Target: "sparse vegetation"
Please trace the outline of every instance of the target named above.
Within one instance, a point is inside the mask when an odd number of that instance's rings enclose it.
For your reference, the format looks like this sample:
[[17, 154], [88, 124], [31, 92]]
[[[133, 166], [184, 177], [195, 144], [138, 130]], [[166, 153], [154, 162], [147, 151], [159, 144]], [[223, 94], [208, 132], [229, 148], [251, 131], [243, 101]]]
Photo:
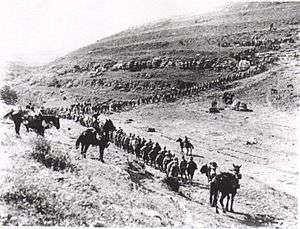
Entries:
[[41, 137], [37, 137], [39, 138], [34, 139], [32, 143], [33, 145], [31, 156], [39, 162], [43, 164], [48, 168], [52, 168], [53, 170], [58, 171], [65, 170], [76, 171], [76, 167], [67, 153], [65, 153], [58, 149], [52, 149], [50, 143], [45, 139]]
[[6, 104], [10, 105], [14, 105], [16, 104], [18, 100], [18, 96], [17, 92], [10, 87], [6, 85], [6, 86], [3, 87], [0, 92], [1, 96], [1, 98]]
[[[1, 197], [7, 205], [8, 204], [19, 211], [23, 213], [18, 217], [18, 221], [23, 225], [32, 226], [32, 225], [47, 226], [88, 226], [87, 221], [87, 214], [83, 213], [85, 207], [80, 202], [74, 203], [74, 201], [70, 201], [70, 196], [75, 196], [75, 193], [70, 194], [70, 191], [66, 192], [61, 189], [62, 182], [55, 181], [51, 175], [41, 177], [38, 170], [26, 167], [21, 171], [17, 171], [17, 175], [10, 179], [13, 179], [13, 186]], [[19, 225], [8, 217], [2, 224], [5, 225]], [[92, 205], [91, 210], [94, 209]]]

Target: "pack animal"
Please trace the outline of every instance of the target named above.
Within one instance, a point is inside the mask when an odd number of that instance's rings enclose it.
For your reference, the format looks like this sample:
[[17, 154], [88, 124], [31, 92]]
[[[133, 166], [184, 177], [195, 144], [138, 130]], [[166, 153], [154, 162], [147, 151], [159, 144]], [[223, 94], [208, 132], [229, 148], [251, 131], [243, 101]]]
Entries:
[[[233, 207], [234, 198], [236, 194], [238, 189], [240, 188], [239, 181], [241, 179], [242, 175], [240, 174], [240, 170], [241, 166], [235, 165], [233, 163], [233, 169], [234, 173], [226, 172], [216, 175], [213, 179], [210, 184], [210, 202], [211, 206], [216, 208], [216, 213], [219, 213], [218, 208], [218, 195], [221, 194], [220, 201], [219, 201], [222, 207], [223, 212], [226, 213], [226, 211], [231, 210], [229, 211], [234, 212]], [[226, 196], [227, 200], [226, 207], [224, 207], [223, 201]], [[231, 203], [229, 207], [229, 204], [229, 203], [231, 199]]]

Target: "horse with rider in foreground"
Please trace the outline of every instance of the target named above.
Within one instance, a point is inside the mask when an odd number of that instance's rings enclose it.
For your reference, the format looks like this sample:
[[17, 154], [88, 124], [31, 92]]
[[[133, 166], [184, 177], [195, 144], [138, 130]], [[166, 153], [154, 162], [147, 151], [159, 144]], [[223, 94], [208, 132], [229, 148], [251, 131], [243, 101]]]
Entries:
[[81, 143], [81, 153], [84, 159], [85, 157], [86, 159], [86, 154], [88, 149], [90, 145], [95, 146], [99, 146], [99, 160], [103, 162], [105, 162], [104, 161], [103, 157], [105, 148], [109, 147], [109, 142], [111, 139], [111, 133], [116, 129], [111, 120], [109, 118], [102, 126], [96, 125], [92, 128], [89, 128], [81, 133], [76, 142], [76, 149], [78, 149]]
[[[226, 211], [234, 212], [233, 207], [234, 198], [236, 194], [238, 189], [240, 188], [239, 181], [242, 177], [240, 173], [241, 164], [240, 166], [233, 164], [233, 172], [235, 173], [225, 172], [216, 175], [212, 180], [210, 183], [210, 202], [211, 206], [216, 208], [216, 213], [219, 213], [218, 208], [218, 202], [217, 204], [219, 192], [221, 194], [220, 201], [219, 201], [222, 207], [223, 212], [226, 213]], [[226, 196], [227, 200], [226, 207], [224, 207], [223, 201]], [[230, 209], [229, 206], [229, 201], [231, 200]]]

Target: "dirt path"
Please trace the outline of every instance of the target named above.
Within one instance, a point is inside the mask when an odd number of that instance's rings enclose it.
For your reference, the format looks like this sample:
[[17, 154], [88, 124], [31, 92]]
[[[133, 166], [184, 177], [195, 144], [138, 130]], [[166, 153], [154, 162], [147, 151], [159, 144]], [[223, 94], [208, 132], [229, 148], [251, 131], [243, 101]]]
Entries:
[[[262, 102], [263, 98], [272, 87], [282, 87], [291, 82], [295, 85], [299, 85], [299, 56], [295, 55], [295, 50], [287, 50], [279, 53], [280, 61], [276, 68], [259, 75], [240, 81], [240, 91], [243, 87], [246, 92], [240, 94], [240, 99], [245, 99], [255, 112], [249, 113], [236, 112], [226, 108], [220, 114], [214, 115], [205, 112], [210, 105], [210, 100], [194, 99], [187, 101], [179, 101], [173, 104], [160, 104], [147, 106], [130, 111], [111, 115], [113, 121], [128, 133], [133, 133], [160, 143], [180, 155], [179, 147], [175, 141], [178, 137], [189, 136], [195, 147], [194, 155], [198, 164], [200, 165], [212, 160], [217, 161], [222, 171], [228, 170], [232, 163], [242, 164], [243, 179], [241, 181], [242, 188], [239, 192], [236, 208], [249, 213], [249, 215], [244, 215], [245, 221], [254, 225], [256, 220], [268, 221], [272, 222], [275, 215], [286, 222], [295, 222], [297, 200], [297, 179], [298, 175], [297, 156], [297, 113], [286, 112], [280, 111]], [[204, 179], [199, 172], [196, 176], [196, 182], [205, 183]], [[200, 193], [196, 188], [195, 192], [199, 194], [196, 198], [205, 199], [206, 194]], [[247, 146], [246, 141], [257, 139], [257, 144]], [[156, 133], [145, 132], [148, 127], [155, 127]], [[133, 123], [125, 123], [129, 119], [133, 119]], [[279, 204], [284, 198], [285, 201]], [[260, 214], [265, 216], [255, 215]]]
[[[141, 186], [137, 185], [123, 168], [125, 162], [134, 158], [113, 145], [108, 148], [105, 154], [106, 165], [91, 158], [97, 157], [97, 149], [90, 148], [87, 160], [78, 159], [79, 153], [74, 146], [75, 139], [84, 128], [73, 122], [66, 120], [62, 121], [60, 130], [51, 129], [47, 131], [46, 137], [54, 145], [68, 154], [78, 158], [77, 162], [82, 169], [81, 175], [77, 176], [54, 172], [39, 165], [37, 175], [51, 181], [43, 185], [50, 190], [54, 190], [65, 195], [77, 195], [81, 198], [87, 198], [86, 193], [92, 193], [90, 189], [85, 190], [85, 179], [97, 189], [99, 193], [91, 195], [91, 200], [101, 206], [101, 217], [105, 217], [107, 225], [142, 225], [153, 226], [164, 225], [198, 227], [239, 227], [268, 226], [273, 227], [277, 225], [283, 227], [290, 226], [295, 227], [297, 207], [296, 190], [298, 173], [296, 161], [297, 155], [296, 146], [297, 142], [296, 129], [296, 114], [279, 111], [270, 106], [266, 106], [256, 102], [256, 94], [252, 98], [240, 96], [249, 102], [254, 113], [242, 113], [233, 111], [227, 108], [219, 114], [213, 115], [205, 112], [210, 104], [210, 99], [196, 98], [188, 100], [182, 100], [172, 104], [161, 104], [145, 106], [128, 112], [114, 114], [110, 116], [116, 125], [122, 127], [127, 133], [131, 132], [160, 143], [180, 155], [179, 147], [175, 140], [180, 136], [188, 135], [195, 146], [194, 156], [199, 166], [212, 160], [217, 161], [222, 171], [228, 170], [232, 163], [242, 164], [242, 174], [241, 187], [236, 198], [235, 207], [236, 213], [216, 214], [214, 209], [210, 208], [208, 202], [208, 190], [206, 177], [197, 172], [194, 185], [182, 185], [181, 190], [186, 197], [180, 196], [163, 188], [160, 181], [164, 174], [147, 166], [147, 170], [154, 175], [154, 179], [141, 180]], [[30, 149], [29, 140], [36, 135], [23, 133], [22, 138], [16, 138], [13, 131], [13, 126], [11, 122], [1, 119], [0, 124], [1, 131], [0, 140], [1, 159], [0, 168], [0, 184], [3, 184], [6, 174], [12, 172], [16, 156], [21, 154]], [[299, 63], [288, 60], [277, 67], [278, 74], [269, 74], [275, 69], [249, 79], [242, 80], [240, 84], [249, 90], [255, 91], [259, 94], [260, 83], [267, 78], [270, 82], [270, 87], [276, 83], [282, 75], [290, 75], [298, 71]], [[257, 138], [257, 145], [247, 145], [245, 141]], [[55, 179], [58, 175], [65, 178], [64, 183], [57, 183]], [[148, 127], [155, 127], [156, 133], [145, 132]], [[7, 212], [6, 205], [1, 205], [0, 213]], [[9, 108], [2, 104], [0, 111], [4, 112]], [[133, 119], [133, 123], [125, 123], [129, 118]], [[1, 192], [5, 191], [5, 186], [1, 185]], [[74, 183], [79, 184], [75, 188]]]

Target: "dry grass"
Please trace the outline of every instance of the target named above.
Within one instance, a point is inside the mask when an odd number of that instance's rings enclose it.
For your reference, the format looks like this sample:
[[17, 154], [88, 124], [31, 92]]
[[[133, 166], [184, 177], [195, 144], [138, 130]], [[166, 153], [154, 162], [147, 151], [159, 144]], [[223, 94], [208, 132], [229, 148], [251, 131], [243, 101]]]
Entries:
[[32, 149], [31, 156], [39, 162], [46, 166], [47, 168], [51, 168], [56, 171], [66, 170], [72, 172], [77, 171], [76, 165], [74, 163], [69, 155], [65, 152], [59, 149], [51, 149], [51, 147], [50, 142], [46, 140], [47, 139], [40, 137], [36, 137], [32, 142]]

